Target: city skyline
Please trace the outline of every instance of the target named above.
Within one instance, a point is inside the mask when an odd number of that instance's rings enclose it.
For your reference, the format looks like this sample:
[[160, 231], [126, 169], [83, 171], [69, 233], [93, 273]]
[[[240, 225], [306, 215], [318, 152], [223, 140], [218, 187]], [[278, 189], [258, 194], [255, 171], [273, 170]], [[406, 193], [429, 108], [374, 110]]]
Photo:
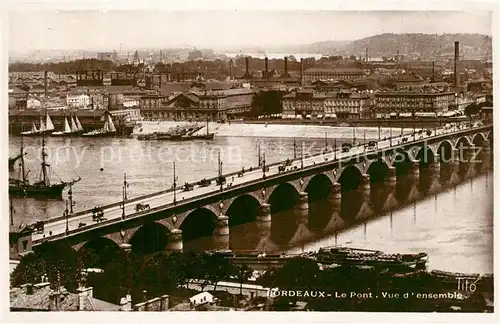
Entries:
[[[228, 50], [244, 47], [296, 46], [326, 41], [351, 41], [383, 33], [416, 33], [433, 34], [456, 33], [473, 33], [491, 35], [492, 13], [487, 11], [464, 12], [460, 11], [278, 11], [109, 11], [105, 13], [98, 11], [10, 11], [9, 16], [9, 52], [45, 51], [50, 49], [65, 50], [114, 50], [138, 48], [171, 48], [189, 46], [200, 48], [212, 48], [218, 50]], [[336, 26], [342, 28], [330, 28]]]

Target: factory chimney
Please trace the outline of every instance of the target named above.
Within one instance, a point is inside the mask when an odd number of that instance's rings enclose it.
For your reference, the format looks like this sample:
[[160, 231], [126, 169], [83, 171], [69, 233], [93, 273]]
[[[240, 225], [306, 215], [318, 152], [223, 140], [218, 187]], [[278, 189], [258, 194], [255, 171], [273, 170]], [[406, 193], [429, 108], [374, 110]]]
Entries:
[[454, 44], [455, 46], [454, 67], [454, 73], [455, 91], [459, 92], [458, 91], [459, 85], [459, 73], [458, 69], [459, 59], [459, 42], [457, 41], [456, 40]]
[[48, 87], [47, 89], [48, 85], [48, 72], [46, 71], [44, 71], [44, 93], [46, 98], [48, 94]]
[[300, 61], [300, 86], [303, 86], [303, 58], [301, 58]]
[[267, 79], [269, 77], [268, 64], [268, 57], [265, 57], [265, 71], [263, 75], [264, 76], [262, 77]]
[[230, 81], [234, 80], [233, 79], [233, 61], [234, 60], [230, 59], [229, 66], [229, 73]]
[[246, 70], [245, 74], [248, 75], [249, 73], [249, 57], [245, 57]]
[[368, 48], [366, 48], [365, 51], [365, 61], [367, 64], [369, 60], [368, 57]]
[[284, 59], [284, 72], [281, 76], [281, 78], [286, 79], [291, 77], [289, 73], [288, 72], [288, 57], [285, 56]]
[[435, 81], [435, 61], [432, 61], [432, 75], [431, 82], [434, 83]]

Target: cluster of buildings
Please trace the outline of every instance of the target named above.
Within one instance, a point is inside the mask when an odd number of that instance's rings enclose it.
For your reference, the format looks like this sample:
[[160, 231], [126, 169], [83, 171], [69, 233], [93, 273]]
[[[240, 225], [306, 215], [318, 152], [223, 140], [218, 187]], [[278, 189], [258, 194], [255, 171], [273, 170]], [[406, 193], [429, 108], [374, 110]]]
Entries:
[[[143, 118], [157, 120], [206, 120], [215, 121], [247, 117], [252, 111], [252, 102], [255, 95], [262, 91], [276, 90], [282, 94], [282, 119], [326, 119], [330, 118], [345, 119], [413, 117], [436, 117], [457, 110], [463, 110], [468, 104], [485, 102], [492, 92], [490, 66], [480, 70], [482, 65], [474, 61], [459, 63], [457, 42], [454, 65], [450, 75], [448, 65], [435, 67], [434, 62], [361, 62], [343, 61], [337, 64], [320, 60], [315, 64], [293, 61], [294, 70], [289, 69], [289, 58], [284, 56], [282, 69], [269, 69], [268, 58], [264, 59], [264, 68], [260, 70], [251, 69], [249, 57], [245, 57], [245, 70], [243, 75], [235, 76], [233, 59], [228, 62], [229, 77], [225, 81], [205, 80], [202, 72], [184, 71], [180, 81], [173, 81], [169, 71], [160, 72], [144, 71], [141, 83], [136, 78], [125, 73], [104, 73], [100, 71], [82, 71], [69, 75], [57, 75], [51, 72], [9, 72], [9, 109], [123, 109], [134, 108], [139, 109]], [[133, 61], [135, 65], [140, 61], [136, 52]]]

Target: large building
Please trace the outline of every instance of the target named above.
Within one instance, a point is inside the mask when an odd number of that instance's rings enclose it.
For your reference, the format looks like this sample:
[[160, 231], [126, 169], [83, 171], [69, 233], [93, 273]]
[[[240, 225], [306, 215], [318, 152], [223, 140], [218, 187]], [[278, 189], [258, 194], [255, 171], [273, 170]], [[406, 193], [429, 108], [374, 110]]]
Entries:
[[66, 104], [70, 107], [77, 108], [82, 108], [86, 107], [91, 104], [90, 97], [91, 96], [84, 94], [75, 93], [73, 94], [67, 94], [66, 100]]
[[232, 119], [251, 111], [251, 102], [256, 90], [241, 88], [215, 91], [195, 92], [185, 92], [173, 96], [151, 95], [142, 97], [140, 103], [141, 115], [148, 119], [179, 120], [207, 120], [214, 121]]
[[352, 68], [310, 68], [303, 72], [305, 82], [310, 83], [319, 80], [352, 80], [361, 78], [366, 76], [366, 73], [362, 69]]
[[439, 114], [448, 111], [449, 108], [456, 103], [455, 93], [450, 91], [442, 92], [407, 91], [384, 91], [375, 94], [375, 102], [372, 117], [379, 118], [388, 118], [392, 116], [406, 116], [411, 117], [430, 114]]
[[372, 102], [367, 93], [353, 92], [347, 92], [325, 93], [310, 91], [301, 91], [291, 93], [283, 97], [282, 104], [282, 114], [284, 118], [302, 118], [319, 119], [326, 118], [353, 119], [357, 119], [365, 117], [370, 110]]

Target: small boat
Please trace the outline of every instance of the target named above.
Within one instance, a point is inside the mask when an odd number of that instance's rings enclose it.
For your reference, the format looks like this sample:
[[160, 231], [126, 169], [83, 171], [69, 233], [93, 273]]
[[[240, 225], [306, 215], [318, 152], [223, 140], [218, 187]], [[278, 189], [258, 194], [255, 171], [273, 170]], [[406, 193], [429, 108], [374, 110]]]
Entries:
[[21, 142], [21, 175], [19, 179], [9, 178], [9, 195], [26, 196], [60, 197], [65, 187], [73, 184], [81, 180], [81, 178], [67, 182], [61, 181], [57, 183], [51, 183], [49, 172], [50, 165], [46, 162], [45, 158], [47, 154], [45, 151], [45, 138], [42, 136], [42, 158], [40, 179], [31, 185], [27, 177], [29, 173], [25, 171], [24, 155], [23, 148], [23, 142]]
[[93, 131], [82, 134], [82, 137], [112, 137], [116, 135], [116, 128], [114, 124], [110, 113], [106, 112], [104, 116], [105, 122], [103, 128], [94, 130]]
[[424, 268], [427, 262], [427, 253], [409, 254], [386, 254], [380, 251], [340, 247], [335, 247], [331, 248], [322, 248], [314, 255], [313, 259], [323, 264], [332, 264], [354, 266], [374, 266], [378, 267], [382, 266], [387, 267], [394, 267], [403, 266], [403, 267], [419, 269]]
[[46, 112], [45, 123], [42, 116], [40, 116], [40, 128], [36, 127], [35, 123], [32, 123], [32, 127], [30, 131], [21, 132], [22, 137], [23, 136], [38, 136], [50, 134], [54, 131], [55, 128], [51, 119], [48, 113], [49, 112]]

